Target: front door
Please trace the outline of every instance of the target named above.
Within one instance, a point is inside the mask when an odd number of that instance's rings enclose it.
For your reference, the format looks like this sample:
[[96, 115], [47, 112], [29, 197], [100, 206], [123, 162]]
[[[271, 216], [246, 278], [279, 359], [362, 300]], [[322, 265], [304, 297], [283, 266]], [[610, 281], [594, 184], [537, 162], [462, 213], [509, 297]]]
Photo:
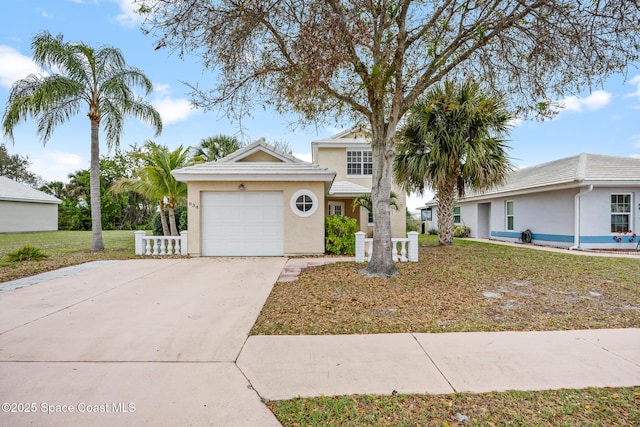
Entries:
[[329, 206], [329, 215], [345, 215], [345, 204], [344, 202], [336, 201], [330, 201], [328, 202]]

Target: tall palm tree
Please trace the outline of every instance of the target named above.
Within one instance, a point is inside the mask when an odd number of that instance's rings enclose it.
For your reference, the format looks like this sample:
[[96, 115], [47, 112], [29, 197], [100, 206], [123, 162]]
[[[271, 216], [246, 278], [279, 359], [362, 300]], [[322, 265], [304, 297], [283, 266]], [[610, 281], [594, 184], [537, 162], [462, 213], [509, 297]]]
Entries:
[[239, 139], [235, 137], [220, 134], [212, 137], [208, 137], [201, 140], [199, 146], [193, 148], [194, 159], [197, 161], [209, 162], [216, 161], [240, 149], [243, 145]]
[[[110, 189], [115, 192], [131, 191], [137, 192], [151, 200], [158, 200], [163, 231], [165, 235], [178, 236], [178, 231], [174, 209], [177, 203], [186, 199], [187, 195], [187, 185], [176, 180], [171, 173], [172, 171], [192, 164], [189, 154], [189, 147], [180, 146], [171, 152], [166, 146], [149, 141], [144, 146], [140, 155], [143, 165], [136, 173], [140, 179], [123, 179], [116, 182]], [[169, 211], [169, 222], [168, 227], [164, 214], [165, 206]]]
[[456, 197], [463, 197], [467, 188], [479, 190], [486, 189], [503, 182], [507, 173], [512, 170], [511, 161], [506, 152], [509, 147], [502, 137], [508, 133], [513, 116], [501, 98], [490, 96], [483, 91], [478, 83], [470, 82], [459, 84], [449, 81], [427, 92], [425, 98], [413, 105], [401, 135], [402, 139], [397, 147], [397, 155], [394, 162], [394, 174], [396, 181], [404, 185], [407, 190], [423, 193], [427, 186], [435, 191], [438, 199], [438, 221], [439, 243], [444, 246], [453, 243], [454, 223], [454, 212]]
[[30, 116], [37, 120], [38, 133], [44, 143], [48, 142], [55, 128], [86, 108], [91, 125], [90, 188], [91, 192], [92, 250], [103, 250], [100, 194], [99, 136], [100, 126], [103, 123], [108, 147], [119, 144], [125, 116], [131, 115], [151, 125], [158, 136], [163, 128], [160, 114], [141, 97], [136, 96], [132, 88], [141, 87], [147, 96], [152, 90], [152, 83], [140, 70], [127, 66], [120, 50], [110, 47], [93, 48], [83, 43], [64, 42], [62, 35], [54, 36], [45, 31], [35, 36], [31, 44], [34, 54], [34, 62], [49, 74], [32, 74], [14, 83], [11, 89], [3, 119], [3, 130], [13, 142], [13, 130], [16, 125]]

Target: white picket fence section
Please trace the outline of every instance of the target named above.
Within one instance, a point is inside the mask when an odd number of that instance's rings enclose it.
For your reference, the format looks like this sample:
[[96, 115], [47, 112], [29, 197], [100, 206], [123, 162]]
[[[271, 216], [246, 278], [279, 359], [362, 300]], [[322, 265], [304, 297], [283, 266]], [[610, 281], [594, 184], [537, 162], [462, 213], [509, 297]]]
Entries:
[[188, 248], [187, 231], [182, 231], [179, 236], [146, 236], [146, 231], [134, 231], [135, 239], [135, 254], [138, 255], [161, 256], [176, 255], [188, 255]]
[[[392, 256], [394, 261], [399, 262], [418, 262], [418, 233], [413, 231], [408, 233], [408, 238], [392, 238]], [[355, 253], [356, 262], [364, 262], [370, 260], [373, 250], [373, 238], [366, 238], [364, 232], [357, 232], [356, 235], [356, 255]]]

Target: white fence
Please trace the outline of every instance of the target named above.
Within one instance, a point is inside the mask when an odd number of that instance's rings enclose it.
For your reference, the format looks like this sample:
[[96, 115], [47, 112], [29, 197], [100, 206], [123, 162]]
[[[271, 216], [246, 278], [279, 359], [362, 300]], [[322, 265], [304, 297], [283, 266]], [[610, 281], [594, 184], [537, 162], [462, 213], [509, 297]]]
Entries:
[[[418, 233], [413, 231], [408, 233], [408, 238], [392, 238], [392, 256], [394, 261], [405, 262], [418, 262]], [[373, 238], [365, 238], [365, 232], [356, 232], [356, 262], [364, 262], [370, 260], [373, 249]]]
[[146, 231], [134, 231], [135, 239], [135, 255], [142, 255], [163, 256], [174, 255], [187, 255], [187, 235], [188, 235], [187, 231], [182, 231], [179, 236], [146, 236]]

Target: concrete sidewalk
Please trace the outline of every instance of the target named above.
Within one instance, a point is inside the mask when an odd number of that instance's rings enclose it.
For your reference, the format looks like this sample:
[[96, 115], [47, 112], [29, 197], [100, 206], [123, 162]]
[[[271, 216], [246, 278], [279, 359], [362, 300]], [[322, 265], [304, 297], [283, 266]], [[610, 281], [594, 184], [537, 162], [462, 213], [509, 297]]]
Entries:
[[532, 390], [570, 388], [640, 386], [640, 329], [576, 331], [402, 334], [324, 336], [250, 336], [236, 363], [263, 399], [274, 400], [325, 395], [416, 393], [438, 393], [502, 391], [511, 389]]

